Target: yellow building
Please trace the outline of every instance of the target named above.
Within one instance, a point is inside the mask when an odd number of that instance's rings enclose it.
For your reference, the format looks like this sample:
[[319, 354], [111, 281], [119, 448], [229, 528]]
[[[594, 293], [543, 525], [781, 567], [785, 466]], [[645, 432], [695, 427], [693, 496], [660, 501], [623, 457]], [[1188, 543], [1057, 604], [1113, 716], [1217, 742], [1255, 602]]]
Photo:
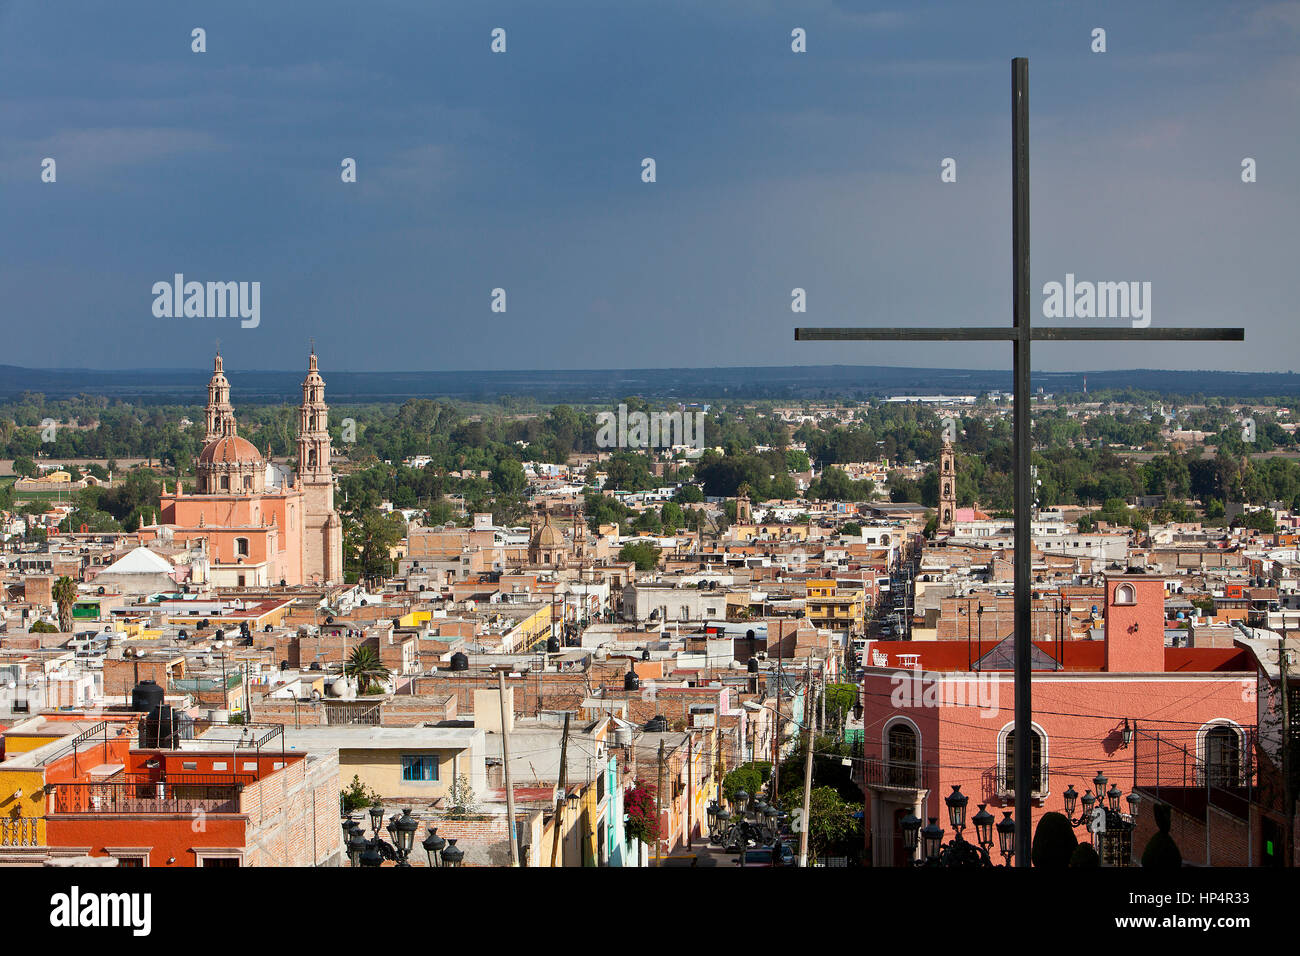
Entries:
[[807, 619], [816, 627], [837, 631], [861, 631], [865, 624], [866, 604], [865, 589], [861, 586], [843, 585], [832, 579], [811, 579], [806, 582], [805, 610]]
[[338, 753], [340, 786], [349, 787], [356, 776], [367, 789], [377, 792], [384, 800], [409, 801], [425, 805], [448, 795], [458, 776], [465, 776], [470, 787], [481, 801], [487, 789], [483, 729], [460, 727], [384, 727], [370, 724], [284, 729], [286, 748], [296, 751]]
[[106, 761], [110, 750], [122, 734], [134, 734], [138, 715], [109, 716], [103, 720], [70, 713], [65, 715], [39, 715], [3, 731], [4, 760], [0, 761], [0, 862], [29, 862], [28, 855], [42, 853], [46, 845], [45, 822], [47, 799], [53, 789], [49, 781], [67, 779], [80, 767], [93, 767]]

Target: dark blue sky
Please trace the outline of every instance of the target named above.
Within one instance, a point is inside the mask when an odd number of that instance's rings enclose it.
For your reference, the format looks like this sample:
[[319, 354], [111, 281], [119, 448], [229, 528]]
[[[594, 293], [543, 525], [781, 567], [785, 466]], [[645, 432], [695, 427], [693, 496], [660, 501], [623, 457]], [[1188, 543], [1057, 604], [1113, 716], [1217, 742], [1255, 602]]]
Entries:
[[[1295, 264], [1300, 193], [1300, 3], [865, 2], [861, 0], [641, 2], [141, 2], [0, 2], [0, 299], [6, 313], [0, 363], [39, 366], [205, 367], [218, 337], [230, 368], [298, 368], [314, 334], [324, 370], [693, 366], [839, 363], [1003, 367], [1007, 347], [794, 344], [794, 325], [1010, 323], [1009, 58], [1030, 57], [1035, 312], [1043, 283], [1065, 278], [1151, 281], [1153, 325], [1245, 325], [1248, 343], [1236, 346], [1038, 346], [1038, 367], [1065, 369], [1149, 366], [1259, 370], [1297, 369]], [[151, 286], [179, 271], [189, 279], [261, 281], [261, 326], [242, 330], [235, 319], [155, 319]], [[958, 183], [939, 182], [942, 158], [958, 160]], [[342, 158], [358, 160], [359, 183], [340, 182]], [[657, 159], [658, 183], [640, 182], [642, 157]], [[1108, 53], [1090, 53], [1090, 31], [1106, 28]], [[40, 161], [56, 158], [58, 183], [40, 183]], [[489, 311], [492, 288], [507, 289], [508, 313]], [[808, 313], [791, 313], [790, 290], [807, 289]], [[490, 30], [507, 29], [507, 53], [490, 53]], [[1240, 161], [1257, 159], [1259, 182], [1241, 183]], [[190, 52], [190, 30], [206, 28], [208, 52]], [[792, 28], [807, 30], [808, 53], [790, 52]]]

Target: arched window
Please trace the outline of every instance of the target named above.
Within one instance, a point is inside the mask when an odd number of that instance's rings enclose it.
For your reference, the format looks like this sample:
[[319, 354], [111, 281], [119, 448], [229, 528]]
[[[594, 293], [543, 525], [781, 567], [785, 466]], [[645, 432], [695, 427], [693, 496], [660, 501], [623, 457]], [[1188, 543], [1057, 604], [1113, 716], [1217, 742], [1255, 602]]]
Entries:
[[1204, 782], [1209, 786], [1222, 787], [1235, 787], [1241, 785], [1242, 775], [1243, 736], [1240, 728], [1227, 721], [1207, 725], [1202, 728], [1198, 750], [1202, 765]]
[[230, 486], [229, 483], [229, 477], [225, 475], [220, 477], [220, 489], [224, 491], [228, 491]]
[[246, 557], [250, 554], [249, 547], [249, 538], [240, 537], [235, 539], [235, 549], [237, 557]]
[[898, 721], [889, 727], [886, 738], [887, 754], [887, 772], [886, 777], [888, 785], [900, 787], [919, 787], [919, 743], [916, 731], [909, 723]]
[[[1046, 737], [1039, 728], [1033, 726], [1031, 744], [1030, 781], [1031, 794], [1035, 796], [1045, 795], [1048, 791], [1048, 780], [1046, 754]], [[1001, 791], [1014, 794], [1016, 788], [1015, 771], [1015, 731], [1010, 726], [1005, 730], [999, 759], [1002, 781]]]
[[1136, 603], [1135, 596], [1135, 588], [1130, 584], [1121, 584], [1116, 587], [1114, 600], [1114, 604], [1119, 605], [1132, 605]]

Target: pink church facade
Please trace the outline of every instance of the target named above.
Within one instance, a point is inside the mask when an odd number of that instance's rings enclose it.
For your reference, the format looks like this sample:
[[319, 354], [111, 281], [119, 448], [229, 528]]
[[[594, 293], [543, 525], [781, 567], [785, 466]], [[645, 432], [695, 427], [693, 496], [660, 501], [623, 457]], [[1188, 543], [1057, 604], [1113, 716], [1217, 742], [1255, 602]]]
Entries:
[[[1195, 784], [1209, 774], [1228, 787], [1244, 778], [1256, 719], [1255, 669], [1246, 652], [1238, 648], [1165, 648], [1164, 583], [1160, 577], [1120, 574], [1106, 579], [1105, 641], [1035, 641], [1033, 681], [1034, 759], [1030, 777], [1034, 825], [1044, 812], [1065, 812], [1064, 792], [1071, 786], [1081, 796], [1099, 771], [1126, 793], [1157, 778], [1167, 784]], [[982, 642], [971, 665], [963, 642], [877, 642], [868, 652], [863, 684], [864, 758], [859, 764], [868, 857], [878, 867], [905, 863], [900, 823], [905, 816], [936, 817], [948, 841], [952, 836], [943, 800], [956, 784], [969, 799], [968, 820], [981, 802], [1000, 820], [1005, 810], [1014, 810], [1014, 704], [1011, 643]]]

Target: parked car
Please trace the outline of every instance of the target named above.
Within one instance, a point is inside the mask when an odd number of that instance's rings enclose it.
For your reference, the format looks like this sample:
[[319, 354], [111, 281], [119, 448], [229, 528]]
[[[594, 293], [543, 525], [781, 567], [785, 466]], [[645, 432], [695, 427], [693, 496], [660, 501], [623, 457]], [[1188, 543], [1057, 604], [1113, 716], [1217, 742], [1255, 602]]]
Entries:
[[797, 861], [794, 853], [789, 845], [782, 843], [775, 847], [769, 846], [749, 849], [739, 856], [737, 865], [745, 867], [768, 867], [797, 866]]

